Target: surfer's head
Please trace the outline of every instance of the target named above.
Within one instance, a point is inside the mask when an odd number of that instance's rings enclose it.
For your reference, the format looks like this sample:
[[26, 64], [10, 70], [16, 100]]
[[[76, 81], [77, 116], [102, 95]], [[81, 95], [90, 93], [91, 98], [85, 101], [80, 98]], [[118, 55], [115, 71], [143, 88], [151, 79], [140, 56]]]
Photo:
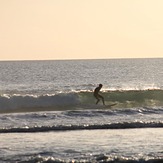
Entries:
[[104, 85], [100, 84], [99, 83], [99, 87], [102, 87]]

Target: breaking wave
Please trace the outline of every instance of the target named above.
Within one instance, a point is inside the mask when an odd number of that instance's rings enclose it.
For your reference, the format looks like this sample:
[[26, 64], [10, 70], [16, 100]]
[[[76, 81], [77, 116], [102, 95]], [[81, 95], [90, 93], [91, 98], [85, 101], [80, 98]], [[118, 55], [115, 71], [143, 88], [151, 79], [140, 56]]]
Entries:
[[145, 158], [133, 157], [116, 156], [101, 154], [97, 155], [91, 157], [93, 158], [85, 159], [84, 158], [78, 159], [68, 159], [68, 160], [56, 158], [51, 156], [42, 156], [40, 155], [31, 157], [30, 159], [25, 162], [27, 163], [34, 162], [55, 163], [70, 163], [75, 162], [80, 163], [85, 162], [102, 163], [161, 163], [163, 162], [163, 158], [158, 156], [152, 156], [154, 157], [148, 156], [143, 157]]
[[33, 132], [41, 132], [58, 131], [63, 131], [80, 130], [88, 130], [105, 129], [125, 129], [142, 128], [162, 128], [163, 126], [163, 122], [147, 122], [139, 121], [137, 122], [124, 122], [120, 123], [120, 122], [115, 123], [103, 124], [94, 124], [90, 125], [86, 124], [82, 125], [64, 125], [44, 126], [40, 126], [28, 127], [28, 126], [16, 128], [2, 128], [0, 129], [0, 133], [11, 133], [26, 132], [24, 133]]
[[[25, 111], [29, 111], [50, 110], [68, 110], [77, 108], [84, 109], [91, 109], [91, 108], [90, 104], [94, 104], [95, 102], [92, 91], [79, 91], [77, 92], [73, 92], [54, 94], [48, 95], [50, 94], [42, 95], [28, 95], [12, 94], [14, 95], [6, 94], [0, 95], [0, 112], [4, 112]], [[102, 92], [103, 95], [105, 99], [106, 104], [113, 103], [117, 103], [116, 107], [119, 108], [147, 107], [148, 106], [152, 107], [159, 106], [163, 106], [163, 90], [135, 90], [123, 91], [118, 90], [114, 91], [108, 91]]]

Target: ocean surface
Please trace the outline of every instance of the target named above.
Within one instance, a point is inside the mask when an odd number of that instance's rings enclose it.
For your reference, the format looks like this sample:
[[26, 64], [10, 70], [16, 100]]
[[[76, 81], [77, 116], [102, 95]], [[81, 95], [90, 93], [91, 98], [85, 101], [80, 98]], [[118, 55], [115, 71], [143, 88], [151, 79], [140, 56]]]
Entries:
[[[0, 162], [9, 163], [7, 162], [28, 163], [78, 162], [103, 163], [163, 163], [163, 59], [114, 59], [92, 60], [32, 61], [0, 61]], [[100, 83], [103, 84], [101, 92], [105, 100], [106, 106], [103, 106], [101, 101], [96, 106], [96, 100], [93, 96], [93, 91]], [[109, 107], [112, 103], [117, 105]]]

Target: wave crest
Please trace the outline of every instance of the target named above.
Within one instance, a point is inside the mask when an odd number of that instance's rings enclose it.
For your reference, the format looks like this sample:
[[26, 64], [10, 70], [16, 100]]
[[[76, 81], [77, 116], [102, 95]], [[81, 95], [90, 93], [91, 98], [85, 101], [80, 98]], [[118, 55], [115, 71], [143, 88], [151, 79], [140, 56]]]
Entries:
[[[92, 109], [90, 105], [91, 104], [95, 104], [95, 99], [93, 96], [93, 92], [91, 91], [78, 91], [80, 92], [58, 93], [60, 94], [46, 95], [42, 95], [38, 96], [34, 95], [9, 95], [5, 94], [0, 96], [0, 112], [7, 112], [19, 110], [19, 111], [23, 111], [55, 110], [69, 110], [77, 108], [84, 109]], [[108, 91], [102, 92], [103, 97], [104, 96], [106, 104], [115, 103], [117, 103], [116, 108], [123, 108], [144, 107], [148, 107], [163, 106], [163, 90], [138, 90], [122, 91], [116, 90], [118, 91]]]

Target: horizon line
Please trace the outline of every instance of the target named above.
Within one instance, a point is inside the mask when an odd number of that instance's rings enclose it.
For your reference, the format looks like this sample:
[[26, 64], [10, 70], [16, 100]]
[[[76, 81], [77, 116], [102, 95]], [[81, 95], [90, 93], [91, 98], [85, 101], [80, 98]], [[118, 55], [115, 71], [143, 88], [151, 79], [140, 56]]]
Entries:
[[163, 57], [141, 57], [143, 58], [139, 57], [138, 58], [136, 57], [126, 57], [122, 58], [72, 58], [58, 59], [8, 59], [0, 60], [0, 62], [7, 61], [5, 62], [9, 61], [7, 62], [14, 61], [66, 61], [81, 60], [118, 60], [123, 59], [121, 60], [128, 59], [163, 59]]

